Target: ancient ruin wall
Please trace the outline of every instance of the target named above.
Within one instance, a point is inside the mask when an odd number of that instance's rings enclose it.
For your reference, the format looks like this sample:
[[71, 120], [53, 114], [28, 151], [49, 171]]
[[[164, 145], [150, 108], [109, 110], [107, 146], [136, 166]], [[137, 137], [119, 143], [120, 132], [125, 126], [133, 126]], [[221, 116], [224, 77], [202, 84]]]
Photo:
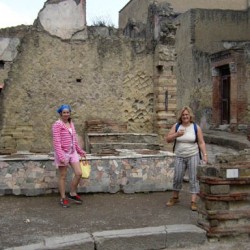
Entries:
[[177, 110], [184, 106], [188, 105], [193, 108], [196, 116], [196, 122], [204, 128], [207, 128], [209, 125], [211, 117], [212, 97], [212, 88], [210, 66], [206, 66], [210, 64], [208, 54], [202, 52], [195, 49], [194, 40], [194, 32], [192, 24], [193, 16], [190, 11], [183, 14], [176, 22], [177, 26], [176, 41], [177, 65], [176, 69], [177, 83], [177, 97], [183, 97], [181, 98], [177, 98]]
[[10, 70], [13, 61], [17, 53], [17, 48], [20, 42], [20, 40], [28, 31], [29, 33], [30, 26], [26, 26], [23, 25], [9, 28], [0, 29], [0, 59], [1, 63], [0, 70], [0, 84], [4, 84], [4, 80], [8, 78], [8, 73]]
[[98, 35], [92, 35], [87, 41], [63, 41], [44, 32], [33, 31], [23, 38], [18, 55], [9, 74], [9, 78], [4, 90], [1, 94], [0, 103], [2, 110], [0, 117], [1, 147], [6, 149], [27, 150], [38, 152], [51, 150], [51, 125], [58, 117], [56, 111], [57, 107], [63, 103], [69, 103], [72, 107], [72, 115], [79, 134], [83, 136], [85, 120], [103, 118], [128, 123], [129, 132], [152, 132], [153, 123], [152, 119], [153, 113], [152, 55], [140, 51], [140, 54], [136, 54], [136, 48], [131, 40], [116, 36], [105, 37]]
[[[183, 13], [190, 9], [202, 8], [203, 9], [212, 9], [235, 10], [246, 10], [248, 7], [248, 0], [184, 0], [186, 1], [180, 0], [157, 0], [158, 3], [162, 3], [166, 2], [170, 3], [175, 13]], [[119, 13], [119, 27], [123, 29], [126, 25], [129, 18], [133, 18], [137, 21], [144, 23], [146, 23], [147, 19], [147, 15], [148, 7], [150, 3], [155, 1], [141, 0], [131, 0]]]
[[248, 19], [249, 15], [247, 11], [231, 11], [209, 10], [198, 10], [192, 10], [193, 19], [194, 41], [197, 48], [198, 49], [205, 52], [212, 53], [227, 49], [223, 45], [223, 41], [233, 41], [237, 42], [242, 41], [246, 41], [250, 40], [249, 27]]
[[[248, 23], [248, 12], [240, 11], [201, 10], [200, 8], [196, 10], [191, 10], [181, 15], [176, 22], [178, 26], [176, 38], [177, 68], [177, 96], [183, 96], [177, 99], [177, 107], [179, 108], [188, 104], [195, 110], [197, 121], [203, 128], [207, 128], [211, 124], [212, 104], [212, 89], [210, 55], [215, 52], [227, 49], [227, 41], [232, 42], [237, 42], [249, 40]], [[247, 120], [240, 119], [242, 122]]]

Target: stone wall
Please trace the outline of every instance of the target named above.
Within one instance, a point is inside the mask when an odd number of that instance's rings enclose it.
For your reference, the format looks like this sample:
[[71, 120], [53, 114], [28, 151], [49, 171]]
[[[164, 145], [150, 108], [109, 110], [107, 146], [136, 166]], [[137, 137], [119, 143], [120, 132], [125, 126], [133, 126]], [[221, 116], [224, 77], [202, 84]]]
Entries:
[[0, 29], [0, 59], [1, 63], [0, 72], [0, 84], [4, 84], [5, 79], [9, 78], [8, 77], [8, 73], [10, 70], [12, 63], [16, 56], [18, 52], [17, 49], [20, 43], [20, 41], [29, 31], [31, 29], [30, 26], [26, 26], [22, 25], [23, 26], [12, 27], [10, 28]]
[[[237, 48], [237, 44], [250, 39], [248, 31], [248, 11], [238, 11], [206, 10], [198, 9], [200, 10], [191, 10], [183, 14], [176, 19], [175, 22], [177, 26], [176, 37], [177, 69], [177, 96], [183, 96], [177, 99], [177, 107], [178, 109], [184, 105], [190, 105], [193, 109], [195, 113], [197, 122], [204, 128], [209, 128], [212, 122], [212, 83], [211, 60], [210, 55], [214, 52], [223, 50], [233, 47], [229, 44], [235, 44], [234, 48]], [[243, 89], [247, 90], [247, 85], [244, 80], [244, 85]], [[249, 98], [245, 99], [245, 104], [249, 102]], [[248, 114], [246, 110], [244, 114]], [[239, 29], [239, 24], [242, 28]], [[240, 122], [243, 122], [242, 117]]]
[[[51, 142], [51, 125], [58, 117], [56, 110], [63, 102], [72, 105], [72, 114], [81, 142], [85, 130], [84, 125], [86, 121], [96, 119], [107, 119], [126, 124], [128, 132], [143, 133], [159, 133], [163, 144], [166, 131], [166, 112], [170, 111], [171, 119], [176, 106], [175, 88], [176, 80], [173, 69], [175, 64], [174, 35], [174, 29], [167, 19], [168, 15], [164, 15], [165, 32], [160, 32], [160, 22], [148, 23], [147, 38], [138, 37], [128, 38], [121, 35], [121, 30], [105, 27], [86, 27], [86, 23], [84, 10], [86, 1], [60, 0], [56, 1], [47, 1], [34, 24], [19, 40], [19, 44], [16, 48], [17, 53], [8, 74], [4, 89], [1, 93], [0, 105], [4, 109], [0, 115], [1, 153], [11, 153], [17, 151], [48, 152], [52, 151]], [[1, 34], [4, 39], [14, 38], [7, 33]], [[64, 12], [65, 8], [77, 14], [73, 16]], [[57, 15], [64, 17], [59, 20], [53, 21]], [[155, 46], [157, 41], [164, 46]], [[153, 16], [158, 14], [152, 12]], [[72, 18], [69, 23], [68, 18]]]
[[[186, 1], [180, 0], [157, 0], [156, 3], [164, 3], [169, 2], [175, 13], [183, 13], [191, 9], [195, 9], [199, 8], [204, 9], [211, 9], [242, 10], [246, 10], [248, 7], [248, 0], [197, 0], [184, 0]], [[141, 0], [131, 0], [124, 8], [120, 10], [119, 15], [119, 27], [124, 28], [127, 24], [129, 18], [133, 18], [137, 21], [144, 23], [146, 23], [147, 17], [147, 11], [149, 4], [155, 1]]]
[[[199, 215], [198, 224], [207, 231], [207, 235], [209, 238], [213, 238], [221, 240], [231, 238], [231, 239], [248, 240], [250, 231], [249, 220], [250, 216], [249, 209], [249, 202], [250, 196], [249, 192], [250, 174], [249, 150], [245, 150], [240, 153], [239, 156], [234, 159], [230, 155], [230, 163], [216, 164], [212, 166], [199, 166], [198, 175], [200, 182], [200, 198], [198, 206], [198, 211]], [[224, 157], [223, 162], [227, 161]]]
[[214, 53], [226, 49], [224, 42], [228, 41], [232, 41], [237, 42], [246, 41], [250, 40], [250, 35], [248, 31], [249, 29], [249, 25], [248, 21], [249, 15], [248, 11], [233, 11], [211, 10], [192, 10], [192, 14], [193, 18], [192, 23], [194, 34], [194, 42], [197, 50], [209, 53]]
[[[72, 107], [72, 115], [80, 138], [84, 135], [84, 125], [87, 120], [100, 119], [107, 119], [127, 124], [128, 132], [145, 133], [155, 133], [159, 134], [161, 141], [165, 143], [164, 137], [170, 127], [175, 121], [176, 110], [185, 105], [191, 106], [194, 110], [197, 122], [204, 128], [209, 128], [211, 123], [212, 103], [212, 88], [210, 54], [228, 47], [228, 38], [234, 39], [231, 43], [250, 38], [247, 31], [248, 23], [248, 12], [242, 11], [203, 10], [199, 9], [187, 11], [175, 19], [176, 15], [167, 4], [155, 4], [150, 6], [147, 24], [142, 32], [135, 33], [132, 37], [124, 37], [121, 30], [104, 27], [86, 27], [84, 12], [85, 1], [58, 1], [49, 1], [40, 12], [34, 26], [30, 27], [22, 36], [17, 36], [20, 42], [15, 48], [16, 54], [15, 59], [9, 64], [10, 68], [0, 72], [0, 77], [5, 78], [8, 70], [8, 77], [4, 89], [1, 93], [0, 105], [3, 110], [0, 114], [0, 141], [1, 149], [5, 152], [25, 151], [40, 152], [48, 152], [52, 151], [51, 142], [51, 125], [59, 117], [56, 113], [57, 107], [63, 103], [69, 103]], [[69, 4], [71, 11], [78, 12], [72, 19], [76, 19], [76, 27], [73, 22], [53, 23], [47, 24], [46, 19], [55, 17], [51, 8], [56, 6], [55, 13], [62, 14]], [[12, 33], [0, 31], [0, 36], [5, 39], [15, 39]], [[249, 115], [249, 98], [244, 98], [244, 104], [239, 107], [244, 107]], [[239, 85], [242, 94], [248, 85]], [[130, 0], [125, 9], [136, 2]], [[219, 21], [225, 29], [217, 29]], [[245, 118], [241, 117], [242, 122], [248, 121], [249, 117]], [[213, 27], [217, 31], [214, 37]], [[238, 29], [239, 24], [243, 29]], [[65, 20], [70, 17], [66, 15]]]
[[195, 33], [193, 23], [193, 12], [187, 12], [182, 15], [176, 22], [177, 27], [176, 38], [176, 48], [177, 60], [176, 64], [177, 90], [177, 96], [181, 96], [183, 98], [177, 98], [177, 107], [178, 109], [186, 105], [188, 105], [193, 108], [196, 116], [196, 122], [198, 122], [203, 129], [208, 128], [211, 121], [212, 92], [210, 64], [210, 59], [208, 53], [205, 53], [196, 49], [195, 50], [194, 35]]
[[[79, 193], [94, 193], [98, 192], [115, 193], [121, 191], [125, 193], [145, 192], [154, 191], [163, 191], [172, 189], [173, 169], [172, 165], [173, 159], [173, 154], [159, 151], [156, 155], [145, 155], [137, 154], [133, 151], [126, 150], [119, 156], [113, 156], [97, 157], [89, 156], [88, 159], [91, 165], [91, 174], [90, 179], [81, 180], [78, 190]], [[58, 173], [53, 163], [53, 157], [46, 155], [13, 155], [9, 157], [0, 158], [0, 196], [9, 194], [18, 195], [35, 196], [43, 194], [48, 194], [58, 192]], [[72, 169], [67, 176], [69, 184], [72, 177]], [[67, 191], [69, 190], [69, 186], [67, 186]]]
[[[209, 129], [212, 125], [212, 110], [213, 92], [211, 59], [210, 55], [216, 52], [225, 50], [229, 48], [238, 49], [237, 44], [250, 40], [248, 29], [248, 11], [245, 11], [248, 5], [247, 1], [238, 2], [234, 1], [225, 3], [224, 1], [187, 1], [187, 6], [198, 7], [201, 9], [185, 10], [186, 12], [173, 19], [175, 27], [177, 27], [175, 40], [176, 62], [175, 73], [177, 81], [176, 89], [177, 91], [177, 96], [182, 98], [176, 98], [176, 110], [180, 109], [182, 106], [187, 105], [191, 106], [195, 113], [196, 121], [203, 129]], [[123, 15], [126, 16], [126, 11], [130, 10], [129, 13], [137, 22], [137, 13], [144, 17], [141, 12], [149, 7], [149, 2], [137, 1], [130, 1], [120, 13], [120, 20]], [[241, 114], [237, 121], [239, 129], [242, 123], [246, 127], [249, 115], [249, 98], [244, 97], [236, 104]], [[238, 79], [239, 85], [233, 87], [246, 92], [248, 85], [243, 78], [244, 72], [244, 67], [239, 66], [242, 73], [242, 77]], [[179, 1], [161, 1], [154, 6], [159, 6], [166, 2], [171, 2], [171, 6], [175, 5], [180, 7]], [[159, 7], [157, 11], [159, 14], [159, 23], [164, 15], [160, 12], [161, 8]], [[176, 16], [179, 10], [173, 8]], [[160, 25], [159, 29], [163, 33], [162, 25]], [[139, 2], [141, 6], [148, 5], [139, 9]], [[223, 10], [226, 5], [228, 10]], [[132, 7], [137, 12], [133, 13]], [[209, 9], [213, 7], [218, 9]]]
[[[0, 116], [1, 140], [1, 147], [8, 149], [24, 150], [40, 152], [51, 152], [51, 125], [58, 117], [56, 110], [63, 102], [72, 105], [72, 114], [78, 133], [83, 135], [85, 121], [89, 119], [108, 119], [128, 123], [128, 132], [151, 132], [153, 128], [153, 56], [142, 49], [138, 54], [132, 40], [122, 38], [117, 35], [105, 36], [103, 31], [89, 31], [91, 37], [85, 41], [65, 41], [51, 36], [44, 32], [33, 31], [24, 37], [19, 48], [19, 52], [9, 74], [9, 78], [1, 95], [0, 104], [3, 109]], [[143, 41], [140, 46], [143, 48]]]

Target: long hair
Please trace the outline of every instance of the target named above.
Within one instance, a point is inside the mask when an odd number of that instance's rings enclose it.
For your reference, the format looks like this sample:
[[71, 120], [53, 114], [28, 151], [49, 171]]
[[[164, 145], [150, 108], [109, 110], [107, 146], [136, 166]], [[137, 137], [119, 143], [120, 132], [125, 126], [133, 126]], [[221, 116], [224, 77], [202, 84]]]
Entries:
[[177, 119], [178, 123], [182, 123], [182, 115], [185, 110], [187, 110], [190, 116], [190, 122], [193, 123], [195, 118], [192, 110], [189, 106], [184, 106], [179, 112]]

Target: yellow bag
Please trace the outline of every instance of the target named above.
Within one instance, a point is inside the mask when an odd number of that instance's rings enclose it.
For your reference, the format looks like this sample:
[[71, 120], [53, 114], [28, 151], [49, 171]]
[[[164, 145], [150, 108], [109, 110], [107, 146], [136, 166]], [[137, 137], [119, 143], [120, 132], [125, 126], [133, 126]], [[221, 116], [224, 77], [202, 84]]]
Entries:
[[80, 161], [80, 165], [82, 173], [82, 178], [84, 179], [88, 179], [90, 175], [91, 169], [91, 167], [89, 163], [85, 157], [84, 161], [81, 157]]

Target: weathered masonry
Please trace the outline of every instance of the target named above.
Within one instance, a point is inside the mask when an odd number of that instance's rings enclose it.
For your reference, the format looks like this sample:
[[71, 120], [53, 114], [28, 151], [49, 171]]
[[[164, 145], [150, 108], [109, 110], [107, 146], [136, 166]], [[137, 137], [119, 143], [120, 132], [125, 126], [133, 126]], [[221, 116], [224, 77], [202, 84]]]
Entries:
[[249, 222], [250, 216], [249, 204], [250, 196], [249, 190], [250, 184], [250, 172], [249, 151], [245, 150], [239, 158], [240, 161], [233, 161], [226, 164], [224, 163], [211, 166], [200, 166], [198, 175], [200, 182], [200, 194], [199, 207], [198, 211], [199, 215], [198, 224], [207, 231], [207, 237], [222, 239], [225, 238], [236, 238], [243, 240], [249, 240], [250, 228]]
[[[175, 67], [177, 98], [177, 109], [187, 104], [193, 108], [195, 112], [196, 118], [202, 128], [216, 128], [221, 125], [228, 125], [229, 131], [249, 131], [250, 117], [249, 75], [248, 71], [249, 59], [249, 0], [243, 0], [239, 1], [233, 0], [213, 0], [209, 1], [203, 0], [189, 0], [185, 1], [179, 0], [154, 1], [156, 6], [161, 6], [168, 3], [173, 13], [173, 22], [176, 27], [175, 45], [176, 57], [176, 67]], [[120, 11], [119, 22], [121, 28], [127, 27], [127, 21], [129, 21], [130, 28], [136, 30], [147, 29], [148, 16], [147, 12], [150, 2], [146, 0], [132, 0]], [[171, 25], [171, 23], [161, 23], [160, 29], [163, 34]], [[161, 22], [161, 17], [165, 14], [162, 8], [156, 22]], [[225, 54], [231, 55], [225, 60]], [[226, 73], [227, 77], [227, 84], [224, 79]], [[227, 73], [223, 69], [228, 68]]]
[[[195, 113], [197, 123], [205, 129], [227, 125], [229, 131], [246, 132], [250, 133], [249, 125], [250, 121], [249, 64], [249, 21], [248, 1], [227, 1], [227, 10], [224, 9], [225, 1], [186, 1], [184, 6], [180, 0], [159, 1], [150, 4], [144, 0], [131, 0], [120, 12], [120, 30], [109, 27], [87, 27], [86, 22], [86, 1], [66, 0], [49, 0], [45, 4], [33, 26], [24, 26], [0, 30], [0, 84], [1, 92], [0, 105], [1, 109], [0, 118], [0, 153], [10, 153], [18, 151], [51, 152], [51, 124], [57, 119], [56, 108], [63, 103], [68, 103], [72, 106], [74, 119], [79, 136], [83, 140], [85, 132], [85, 121], [97, 119], [108, 119], [126, 124], [129, 133], [156, 133], [159, 137], [159, 143], [165, 145], [164, 136], [176, 119], [176, 111], [183, 105], [190, 105]], [[139, 5], [144, 14], [140, 15], [129, 10], [136, 10]], [[225, 60], [225, 54], [231, 55]], [[55, 20], [55, 15], [61, 18]]]
[[[175, 28], [165, 35], [164, 43], [154, 44], [159, 36], [158, 24], [148, 29], [145, 34], [148, 39], [136, 38], [132, 39], [123, 35], [121, 30], [108, 27], [87, 27], [85, 17], [85, 1], [64, 0], [60, 1], [47, 1], [33, 26], [27, 27], [20, 32], [18, 27], [0, 30], [2, 44], [1, 48], [5, 55], [14, 54], [14, 58], [6, 57], [3, 71], [0, 71], [1, 81], [6, 80], [1, 95], [0, 104], [2, 112], [0, 114], [0, 145], [1, 153], [10, 153], [18, 151], [44, 152], [48, 153], [52, 150], [51, 143], [51, 125], [58, 117], [56, 113], [57, 107], [63, 103], [69, 103], [72, 107], [72, 113], [79, 136], [83, 140], [85, 129], [84, 125], [86, 121], [96, 119], [108, 119], [127, 124], [128, 132], [143, 133], [156, 133], [162, 141], [169, 126], [175, 121], [176, 99], [176, 78], [174, 72], [175, 61], [174, 34]], [[60, 16], [60, 20], [55, 20], [55, 13]], [[151, 12], [152, 17], [157, 16], [157, 12]], [[4, 67], [9, 64], [10, 68]]]
[[[114, 193], [119, 192], [130, 193], [156, 191], [164, 191], [172, 189], [173, 171], [172, 163], [173, 161], [173, 154], [159, 151], [155, 154], [146, 151], [134, 150], [121, 150], [118, 156], [92, 156], [88, 157], [92, 168], [90, 179], [82, 180], [79, 186], [78, 192], [83, 193], [94, 193], [98, 192], [107, 193]], [[53, 163], [53, 157], [49, 155], [41, 155], [27, 154], [25, 155], [15, 155], [7, 157], [0, 157], [0, 195], [10, 195], [8, 194], [19, 195], [34, 196], [38, 195], [56, 193], [58, 192], [58, 173]], [[67, 177], [72, 179], [72, 171]]]

